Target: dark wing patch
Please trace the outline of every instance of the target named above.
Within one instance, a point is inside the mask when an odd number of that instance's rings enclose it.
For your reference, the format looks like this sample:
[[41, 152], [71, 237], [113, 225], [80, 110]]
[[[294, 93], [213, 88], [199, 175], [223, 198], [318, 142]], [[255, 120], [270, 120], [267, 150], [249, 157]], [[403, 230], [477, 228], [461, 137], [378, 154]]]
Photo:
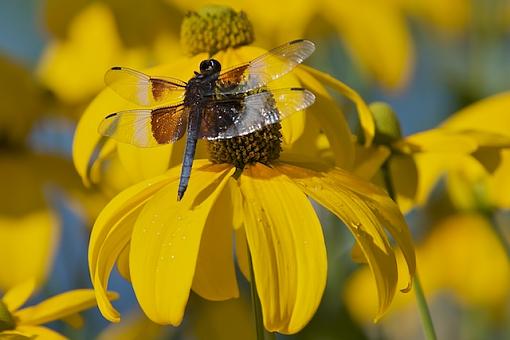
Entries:
[[211, 140], [225, 139], [248, 134], [261, 129], [265, 126], [279, 122], [289, 116], [293, 113], [304, 109], [313, 104], [315, 100], [314, 94], [307, 90], [302, 88], [291, 88], [269, 91], [264, 91], [242, 97], [209, 102], [204, 110], [199, 137]]
[[152, 106], [177, 102], [183, 99], [186, 87], [186, 83], [178, 79], [166, 77], [151, 77], [141, 72], [129, 68], [119, 67], [113, 67], [105, 73], [105, 83], [118, 94], [122, 97], [136, 104], [143, 106]]
[[153, 110], [147, 109], [141, 109], [122, 111], [110, 114], [102, 121], [97, 130], [101, 135], [113, 138], [118, 142], [130, 144], [140, 147], [152, 147], [172, 142], [182, 137], [185, 131], [187, 120], [183, 105], [175, 105], [177, 106], [165, 107]]
[[152, 126], [152, 135], [158, 144], [166, 144], [174, 142], [182, 138], [186, 130], [187, 122], [187, 110], [180, 107], [163, 107], [152, 111], [151, 128]]
[[235, 94], [244, 93], [262, 87], [286, 74], [311, 55], [315, 49], [313, 42], [306, 40], [296, 40], [280, 46], [279, 46], [256, 58], [247, 64], [235, 67], [220, 74], [217, 81], [219, 94]]
[[219, 136], [225, 133], [234, 123], [241, 112], [243, 107], [242, 98], [231, 98], [227, 100], [216, 101], [212, 101], [206, 104], [202, 113], [200, 127], [198, 137], [201, 138], [215, 139], [215, 136]]

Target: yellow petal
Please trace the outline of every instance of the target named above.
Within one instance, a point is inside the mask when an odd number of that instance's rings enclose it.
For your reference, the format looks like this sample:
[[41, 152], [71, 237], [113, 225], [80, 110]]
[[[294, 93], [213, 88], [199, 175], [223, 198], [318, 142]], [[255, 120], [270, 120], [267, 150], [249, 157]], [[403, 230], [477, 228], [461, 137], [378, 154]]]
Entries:
[[123, 249], [119, 255], [117, 261], [117, 269], [119, 273], [125, 280], [130, 281], [131, 281], [130, 277], [129, 266], [129, 255], [130, 243], [128, 243]]
[[306, 71], [318, 80], [334, 89], [355, 103], [358, 112], [360, 123], [364, 136], [364, 146], [370, 146], [375, 135], [375, 123], [371, 112], [361, 96], [354, 90], [342, 82], [325, 73], [305, 65], [299, 67]]
[[88, 255], [89, 263], [89, 270], [96, 293], [100, 310], [104, 317], [111, 321], [116, 322], [120, 320], [118, 312], [114, 309], [109, 300], [106, 293], [106, 287], [112, 267], [122, 251], [129, 243], [134, 222], [144, 203], [166, 184], [173, 180], [177, 179], [179, 168], [169, 170], [168, 175], [163, 175], [140, 183], [129, 188], [120, 193], [114, 198], [110, 202], [102, 211], [95, 222], [90, 238]]
[[267, 330], [288, 334], [296, 333], [306, 325], [317, 309], [325, 287], [327, 268], [326, 250], [320, 223], [310, 202], [297, 186], [279, 172], [260, 164], [256, 164], [245, 169], [240, 179], [241, 189], [244, 198], [245, 228], [249, 247], [252, 257], [255, 280], [258, 294], [262, 305], [264, 324]]
[[139, 50], [132, 50], [128, 51], [124, 49], [116, 28], [116, 23], [112, 12], [106, 5], [99, 3], [93, 3], [80, 12], [73, 21], [70, 26], [67, 39], [50, 42], [41, 59], [38, 72], [41, 79], [61, 100], [69, 103], [82, 101], [97, 93], [103, 86], [103, 76], [106, 69], [117, 64], [134, 67], [139, 67], [146, 63], [145, 51]]
[[[390, 172], [394, 189], [396, 193], [396, 199], [401, 211], [405, 214], [412, 209], [418, 201], [422, 204], [424, 202], [422, 197], [428, 196], [428, 195], [435, 185], [434, 181], [430, 182], [430, 185], [426, 185], [426, 177], [422, 178], [418, 176], [418, 170], [415, 161], [415, 157], [399, 154], [395, 154], [390, 159], [389, 164]], [[425, 185], [420, 193], [420, 185]]]
[[[392, 90], [402, 88], [408, 79], [414, 63], [414, 54], [411, 35], [408, 30], [406, 21], [399, 8], [386, 1], [345, 1], [325, 0], [326, 9], [323, 13], [336, 28], [341, 38], [353, 56], [354, 61], [358, 62], [363, 69], [369, 72], [386, 88]], [[363, 13], [358, 16], [354, 13]]]
[[407, 153], [424, 152], [457, 153], [462, 153], [467, 154], [476, 150], [478, 146], [475, 140], [466, 135], [442, 129], [437, 128], [411, 135], [396, 143], [394, 146], [403, 152]]
[[[158, 147], [148, 148], [142, 148], [127, 144], [119, 143], [117, 146], [117, 152], [121, 163], [122, 163], [132, 182], [135, 183], [163, 174], [169, 168], [170, 162], [170, 157], [173, 151], [175, 144], [170, 144]], [[182, 139], [178, 144], [182, 144], [186, 139]]]
[[149, 200], [140, 214], [134, 227], [131, 243], [130, 254], [130, 272], [134, 290], [141, 307], [149, 318], [155, 322], [165, 324], [179, 325], [182, 319], [192, 282], [203, 229], [211, 209], [227, 182], [233, 170], [228, 164], [206, 166], [193, 169], [191, 179], [186, 193], [181, 201], [177, 203], [176, 198], [178, 181], [174, 181], [161, 190]]
[[[96, 305], [96, 298], [93, 290], [89, 289], [79, 289], [77, 290], [69, 291], [49, 298], [36, 305], [22, 309], [12, 314], [17, 318], [20, 325], [38, 325], [57, 320], [90, 308]], [[115, 293], [108, 293], [108, 297], [111, 299], [115, 299], [118, 295]]]
[[290, 177], [312, 198], [339, 217], [351, 231], [364, 254], [369, 264], [377, 284], [379, 303], [378, 319], [388, 307], [394, 295], [397, 282], [397, 265], [394, 252], [389, 243], [388, 237], [384, 231], [383, 227], [388, 230], [404, 253], [408, 272], [407, 285], [404, 290], [409, 289], [415, 269], [415, 261], [414, 250], [410, 233], [404, 220], [397, 206], [382, 190], [370, 183], [362, 180], [338, 168], [322, 173], [303, 168], [283, 164], [277, 168]]
[[31, 278], [35, 278], [38, 284], [45, 278], [52, 262], [54, 250], [59, 237], [60, 231], [58, 220], [56, 216], [51, 212], [46, 210], [41, 210], [17, 217], [0, 216], [0, 247], [2, 254], [0, 257], [0, 267], [5, 274], [0, 276], [0, 289], [6, 290], [14, 286]]
[[35, 279], [31, 279], [27, 281], [14, 287], [6, 292], [2, 299], [8, 310], [12, 313], [20, 307], [29, 299], [33, 292], [35, 288], [36, 283]]
[[13, 330], [10, 330], [6, 331], [0, 331], [0, 336], [2, 339], [9, 340], [30, 340], [34, 339], [32, 334], [21, 333], [23, 332]]
[[[230, 194], [230, 190], [224, 190], [220, 195], [212, 208], [213, 213], [208, 218], [203, 231], [192, 286], [193, 291], [202, 297], [209, 300], [218, 301], [234, 298], [239, 296], [239, 290], [237, 284], [233, 255], [232, 243], [233, 239], [233, 222], [234, 220], [232, 199]], [[227, 181], [236, 181], [231, 178]]]
[[17, 325], [16, 330], [22, 333], [22, 334], [29, 335], [30, 339], [37, 338], [35, 339], [54, 340], [67, 340], [67, 338], [56, 332], [50, 329], [45, 327], [35, 326], [27, 326], [23, 325], [18, 327]]
[[[419, 180], [416, 195], [416, 204], [421, 205], [425, 204], [430, 194], [441, 177], [450, 169], [454, 168], [463, 161], [466, 156], [464, 155], [451, 154], [447, 153], [420, 153], [413, 156], [414, 161], [418, 170], [418, 178]], [[402, 176], [398, 173], [395, 173], [395, 177]]]
[[384, 162], [390, 154], [390, 150], [384, 146], [379, 146], [363, 147], [359, 145], [356, 145], [356, 155], [354, 167], [352, 168], [352, 172], [358, 176], [364, 179], [369, 180], [378, 172]]
[[242, 273], [247, 280], [251, 282], [251, 277], [249, 260], [248, 246], [246, 236], [246, 232], [244, 227], [238, 228], [235, 232], [235, 237], [236, 257], [238, 265]]
[[78, 313], [74, 314], [67, 316], [60, 319], [63, 321], [70, 326], [76, 329], [82, 328], [85, 322], [84, 318]]
[[456, 131], [469, 130], [476, 130], [490, 132], [508, 136], [510, 135], [508, 128], [510, 125], [510, 116], [508, 113], [508, 108], [510, 105], [510, 92], [505, 92], [487, 98], [477, 102], [459, 111], [444, 122], [441, 127]]
[[[305, 87], [311, 91], [316, 95], [316, 102], [308, 109], [309, 119], [318, 123], [315, 124], [307, 124], [306, 128], [301, 139], [296, 141], [292, 149], [297, 153], [303, 154], [299, 149], [299, 143], [304, 144], [305, 147], [317, 147], [317, 139], [321, 130], [326, 137], [333, 152], [335, 164], [347, 168], [352, 166], [354, 158], [354, 144], [351, 137], [351, 133], [344, 115], [329, 93], [316, 77], [305, 69], [297, 68], [294, 72]], [[305, 153], [310, 156], [316, 156], [312, 154], [305, 148]], [[312, 128], [316, 126], [316, 131]]]

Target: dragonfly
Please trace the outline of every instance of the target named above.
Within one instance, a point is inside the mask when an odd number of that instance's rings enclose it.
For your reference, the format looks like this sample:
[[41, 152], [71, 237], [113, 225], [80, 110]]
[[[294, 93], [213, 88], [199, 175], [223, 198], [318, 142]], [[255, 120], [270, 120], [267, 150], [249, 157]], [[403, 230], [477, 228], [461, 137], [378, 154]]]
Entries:
[[198, 72], [194, 70], [194, 75], [188, 82], [168, 77], [154, 77], [126, 67], [113, 67], [105, 73], [105, 83], [120, 96], [143, 108], [123, 111], [108, 114], [100, 124], [98, 130], [101, 135], [112, 138], [121, 143], [126, 143], [140, 147], [153, 147], [179, 141], [186, 133], [186, 141], [182, 164], [177, 196], [179, 202], [182, 198], [188, 186], [198, 138], [212, 141], [227, 139], [252, 133], [266, 126], [277, 123], [295, 112], [305, 109], [314, 103], [315, 97], [313, 93], [306, 89], [298, 87], [279, 89], [268, 89], [268, 84], [288, 73], [312, 54], [315, 49], [314, 43], [303, 39], [292, 41], [275, 48], [244, 64], [232, 67], [222, 71], [222, 66], [217, 59], [208, 59], [201, 61]]

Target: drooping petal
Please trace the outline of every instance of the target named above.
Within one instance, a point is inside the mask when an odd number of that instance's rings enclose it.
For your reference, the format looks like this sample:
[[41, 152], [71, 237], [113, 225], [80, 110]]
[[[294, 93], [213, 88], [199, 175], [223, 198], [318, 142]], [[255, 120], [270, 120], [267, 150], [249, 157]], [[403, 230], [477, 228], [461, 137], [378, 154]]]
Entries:
[[203, 229], [212, 207], [228, 181], [228, 177], [234, 170], [228, 165], [222, 164], [194, 168], [186, 193], [181, 201], [176, 201], [178, 181], [174, 181], [154, 195], [146, 205], [140, 214], [134, 227], [131, 243], [130, 254], [130, 274], [134, 290], [141, 307], [149, 318], [157, 323], [177, 325], [181, 322], [191, 287]]
[[356, 156], [354, 166], [352, 170], [353, 173], [362, 178], [368, 180], [372, 179], [379, 170], [383, 164], [385, 160], [389, 157], [390, 151], [387, 147], [383, 146], [379, 146], [363, 147], [357, 144], [356, 149]]
[[327, 268], [326, 250], [320, 223], [310, 202], [297, 186], [279, 172], [260, 164], [246, 168], [240, 180], [241, 188], [244, 199], [245, 221], [245, 229], [252, 258], [256, 285], [261, 302], [265, 327], [269, 330], [289, 334], [297, 332], [305, 326], [317, 309], [325, 287]]
[[[149, 148], [142, 148], [127, 144], [118, 143], [117, 148], [119, 159], [132, 181], [135, 183], [163, 174], [169, 168], [170, 162], [170, 156], [172, 153], [174, 145], [170, 144], [159, 147]], [[178, 142], [182, 144], [184, 140]]]
[[129, 255], [130, 243], [126, 244], [121, 252], [118, 257], [117, 262], [117, 269], [119, 273], [125, 280], [130, 281], [129, 264]]
[[331, 87], [354, 102], [358, 111], [360, 124], [364, 134], [364, 146], [370, 146], [375, 135], [375, 124], [373, 116], [368, 107], [360, 95], [354, 90], [342, 82], [336, 79], [330, 75], [305, 65], [299, 67], [306, 71], [318, 80]]
[[102, 313], [108, 320], [116, 322], [120, 320], [118, 312], [114, 309], [106, 295], [106, 288], [112, 267], [122, 251], [129, 242], [135, 220], [144, 203], [165, 185], [171, 181], [177, 179], [179, 168], [170, 169], [167, 174], [142, 182], [127, 189], [118, 194], [102, 211], [96, 220], [91, 235], [88, 254], [89, 262], [89, 270], [91, 277], [98, 299], [98, 305]]
[[67, 338], [56, 332], [46, 327], [36, 326], [27, 326], [23, 325], [21, 326], [17, 326], [16, 329], [18, 331], [22, 334], [29, 336], [30, 339], [37, 338], [35, 339], [54, 340], [67, 340]]
[[411, 135], [396, 143], [394, 147], [405, 153], [428, 152], [451, 153], [461, 153], [468, 154], [476, 150], [478, 146], [475, 140], [466, 135], [438, 128], [429, 130]]
[[303, 68], [299, 67], [293, 72], [298, 76], [304, 87], [313, 92], [316, 96], [316, 101], [308, 111], [310, 115], [310, 119], [317, 122], [317, 131], [312, 130], [313, 125], [308, 124], [304, 132], [304, 136], [311, 136], [302, 140], [305, 145], [316, 146], [318, 140], [310, 140], [310, 137], [318, 138], [318, 132], [323, 131], [327, 138], [334, 155], [335, 164], [345, 168], [350, 168], [354, 160], [354, 145], [351, 132], [348, 126], [345, 116], [321, 82], [316, 76], [308, 71], [311, 68]]
[[1, 300], [6, 305], [8, 310], [12, 313], [24, 304], [30, 297], [35, 289], [36, 283], [35, 279], [30, 279], [21, 284], [18, 285], [7, 291]]
[[[231, 195], [229, 190], [226, 189], [221, 193], [213, 207], [203, 230], [192, 286], [193, 291], [205, 299], [216, 301], [220, 301], [240, 296], [237, 284], [233, 255], [233, 227], [234, 215]], [[228, 181], [235, 181], [231, 177]]]
[[[77, 290], [69, 291], [49, 298], [34, 306], [28, 307], [15, 312], [13, 315], [17, 318], [20, 325], [38, 325], [57, 320], [76, 313], [90, 308], [96, 305], [96, 298], [93, 290], [89, 289], [79, 289]], [[118, 298], [118, 294], [109, 292], [107, 296], [111, 299]]]
[[408, 290], [415, 270], [415, 258], [411, 235], [397, 206], [381, 189], [350, 174], [338, 168], [330, 169], [326, 172], [321, 172], [280, 163], [278, 170], [290, 177], [308, 195], [336, 215], [343, 221], [353, 234], [365, 256], [376, 281], [379, 299], [379, 311], [377, 318], [381, 316], [389, 305], [394, 295], [397, 282], [397, 265], [394, 252], [390, 245], [383, 227], [388, 230], [402, 250], [407, 262], [408, 286], [403, 289]]

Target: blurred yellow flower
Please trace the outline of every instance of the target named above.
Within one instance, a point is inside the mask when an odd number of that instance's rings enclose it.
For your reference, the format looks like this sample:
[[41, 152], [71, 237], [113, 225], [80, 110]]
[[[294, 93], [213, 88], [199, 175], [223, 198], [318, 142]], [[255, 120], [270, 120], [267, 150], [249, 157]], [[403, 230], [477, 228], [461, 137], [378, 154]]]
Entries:
[[60, 221], [56, 213], [51, 209], [47, 196], [52, 189], [66, 190], [72, 199], [78, 197], [81, 190], [79, 178], [73, 174], [72, 166], [69, 161], [57, 157], [37, 155], [21, 152], [0, 153], [0, 186], [3, 192], [9, 193], [0, 197], [0, 248], [2, 252], [0, 259], [0, 289], [6, 289], [33, 277], [38, 285], [44, 282], [52, 263], [54, 252], [60, 238]]
[[[80, 312], [95, 306], [96, 303], [93, 290], [84, 289], [69, 291], [47, 299], [33, 306], [21, 308], [31, 296], [35, 287], [35, 281], [29, 280], [14, 287], [6, 292], [0, 301], [0, 337], [12, 338], [31, 339], [35, 337], [43, 339], [67, 339], [55, 331], [41, 325], [54, 321], [76, 316]], [[117, 294], [108, 292], [107, 295], [109, 299], [113, 299], [117, 298]]]
[[[501, 149], [498, 144], [504, 144], [505, 140], [503, 137], [501, 142], [493, 141], [476, 153], [474, 158], [464, 158], [449, 168], [447, 179], [448, 187], [452, 198], [459, 208], [468, 209], [493, 209], [497, 208], [504, 209], [510, 208], [510, 198], [508, 194], [510, 190], [510, 148]], [[479, 131], [484, 133], [497, 134], [510, 139], [510, 116], [507, 111], [510, 104], [510, 91], [489, 97], [463, 109], [443, 123], [442, 127], [455, 131]]]
[[[414, 56], [413, 45], [405, 20], [399, 8], [390, 2], [373, 0], [369, 1], [358, 1], [350, 0], [346, 1], [322, 0], [318, 1], [300, 0], [273, 1], [263, 0], [254, 2], [247, 1], [224, 0], [217, 3], [245, 11], [249, 19], [253, 22], [257, 39], [265, 47], [275, 46], [299, 38], [314, 38], [309, 32], [315, 28], [324, 28], [324, 22], [333, 27], [352, 55], [354, 63], [358, 64], [361, 70], [373, 77], [383, 86], [392, 90], [401, 88], [406, 84], [414, 64]], [[168, 2], [179, 7], [184, 11], [199, 9], [210, 1], [198, 1], [168, 0]]]
[[40, 61], [38, 73], [41, 80], [46, 86], [55, 92], [61, 101], [68, 104], [87, 100], [97, 93], [103, 86], [103, 80], [104, 70], [114, 65], [121, 64], [134, 67], [146, 65], [147, 52], [143, 49], [126, 49], [119, 37], [112, 12], [105, 4], [94, 2], [86, 7], [76, 15], [70, 25], [66, 40], [53, 40], [46, 49]]
[[[450, 216], [433, 226], [432, 231], [421, 244], [417, 245], [416, 254], [421, 279], [429, 300], [434, 306], [435, 297], [445, 293], [452, 294], [458, 303], [465, 306], [487, 309], [495, 314], [504, 309], [510, 295], [508, 288], [510, 284], [510, 267], [505, 253], [486, 218], [476, 214], [459, 214]], [[371, 321], [366, 314], [378, 308], [374, 301], [376, 292], [367, 269], [363, 268], [354, 273], [348, 281], [344, 295], [346, 304], [352, 316], [361, 324], [367, 324]], [[403, 313], [408, 313], [410, 304], [415, 303], [411, 296], [404, 294], [398, 294], [386, 317], [380, 321], [384, 325], [401, 322]], [[441, 328], [442, 319], [435, 319], [437, 328]]]
[[[370, 147], [372, 151], [364, 151], [357, 154], [356, 168], [363, 168], [362, 173], [365, 178], [370, 178], [376, 174], [384, 159], [384, 153], [379, 150], [387, 148], [389, 171], [394, 185], [398, 203], [403, 212], [407, 212], [415, 206], [424, 204], [439, 178], [449, 170], [456, 167], [463, 162], [477, 162], [476, 159], [484, 164], [483, 155], [490, 155], [497, 154], [505, 147], [510, 146], [510, 138], [500, 134], [496, 131], [485, 130], [480, 124], [468, 127], [464, 125], [454, 128], [452, 124], [446, 123], [436, 128], [417, 133], [406, 137], [400, 136], [400, 128], [396, 115], [389, 106], [383, 103], [374, 103], [370, 107], [374, 115], [377, 127], [374, 145]], [[382, 174], [379, 174], [374, 180], [382, 184]], [[374, 157], [374, 153], [379, 153], [380, 157]]]
[[51, 97], [39, 83], [34, 78], [26, 68], [7, 57], [0, 54], [0, 144], [11, 147], [14, 146], [18, 147], [25, 145], [27, 137], [32, 128], [35, 121], [40, 118], [42, 114], [51, 101]]

